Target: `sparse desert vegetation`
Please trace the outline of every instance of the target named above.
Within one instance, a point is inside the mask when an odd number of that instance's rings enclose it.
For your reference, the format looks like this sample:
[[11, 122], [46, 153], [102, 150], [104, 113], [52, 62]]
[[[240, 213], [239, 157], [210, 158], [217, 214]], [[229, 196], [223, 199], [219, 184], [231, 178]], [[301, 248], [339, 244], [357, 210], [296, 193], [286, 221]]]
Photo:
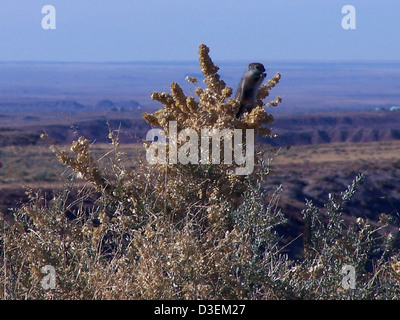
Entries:
[[[397, 157], [398, 141], [293, 146], [289, 149], [263, 144], [257, 154], [255, 171], [248, 177], [230, 175], [231, 164], [206, 165], [149, 165], [143, 158], [145, 150], [143, 144], [121, 144], [119, 127], [109, 126], [108, 144], [92, 142], [79, 134], [69, 144], [52, 142], [52, 135], [43, 134], [42, 142], [28, 146], [7, 146], [2, 149], [0, 175], [2, 191], [27, 185], [25, 201], [11, 210], [2, 207], [1, 234], [1, 298], [6, 299], [397, 299], [400, 293], [399, 218], [396, 201], [400, 166]], [[153, 98], [164, 105], [159, 111], [144, 114], [145, 121], [165, 129], [169, 119], [180, 119], [182, 128], [191, 127], [199, 131], [204, 123], [212, 127], [253, 128], [260, 135], [268, 135], [273, 119], [264, 100], [281, 78], [275, 77], [262, 87], [257, 108], [241, 119], [234, 118], [239, 104], [231, 98], [232, 90], [221, 80], [205, 46], [198, 51], [207, 89], [195, 88], [196, 97], [186, 96], [176, 82], [171, 85], [171, 93], [153, 94]], [[44, 286], [43, 266], [52, 266], [56, 274], [54, 288]], [[375, 210], [372, 204], [382, 200], [390, 204], [387, 210], [382, 206]], [[382, 186], [387, 199], [378, 199], [374, 192]]]

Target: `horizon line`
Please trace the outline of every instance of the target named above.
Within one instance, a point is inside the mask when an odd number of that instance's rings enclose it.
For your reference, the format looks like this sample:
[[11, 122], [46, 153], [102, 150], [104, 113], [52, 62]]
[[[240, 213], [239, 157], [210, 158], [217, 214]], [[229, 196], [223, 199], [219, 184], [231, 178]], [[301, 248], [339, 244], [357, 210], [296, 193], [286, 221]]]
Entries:
[[[172, 64], [198, 64], [198, 60], [142, 60], [120, 61], [81, 61], [75, 60], [71, 61], [53, 60], [0, 60], [0, 64], [70, 64], [156, 64], [165, 64], [163, 65]], [[352, 59], [347, 60], [329, 59], [324, 60], [322, 59], [312, 59], [308, 60], [304, 59], [258, 59], [261, 61], [267, 61], [271, 63], [291, 63], [298, 64], [302, 63], [306, 64], [311, 63], [341, 63], [345, 64], [352, 63], [362, 64], [369, 63], [400, 63], [400, 59], [381, 60], [375, 59], [356, 60]], [[250, 60], [223, 60], [213, 59], [213, 63], [236, 64], [249, 63]]]

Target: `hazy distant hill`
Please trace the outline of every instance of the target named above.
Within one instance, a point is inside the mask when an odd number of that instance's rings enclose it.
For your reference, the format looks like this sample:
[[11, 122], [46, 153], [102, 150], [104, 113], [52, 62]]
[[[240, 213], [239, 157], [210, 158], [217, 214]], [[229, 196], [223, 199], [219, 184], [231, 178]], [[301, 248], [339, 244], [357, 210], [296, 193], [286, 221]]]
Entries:
[[[187, 94], [193, 93], [194, 85], [184, 80], [186, 76], [198, 76], [199, 85], [203, 85], [198, 62], [194, 62], [100, 63], [46, 63], [42, 62], [0, 63], [0, 97], [1, 111], [26, 103], [24, 109], [31, 109], [46, 101], [57, 101], [61, 103], [56, 107], [65, 111], [79, 109], [81, 105], [102, 108], [104, 104], [99, 102], [111, 101], [115, 103], [134, 101], [144, 108], [157, 107], [158, 103], [150, 99], [152, 91], [169, 92], [171, 82], [178, 82]], [[276, 112], [284, 112], [296, 113], [326, 110], [362, 110], [383, 107], [400, 106], [400, 94], [398, 87], [400, 80], [400, 63], [376, 62], [367, 63], [347, 62], [290, 62], [262, 61], [266, 67], [269, 79], [279, 71], [282, 76], [280, 83], [271, 92], [272, 100], [278, 95], [284, 99]], [[216, 61], [221, 78], [235, 90], [249, 61], [235, 62]], [[44, 108], [51, 109], [45, 103]], [[11, 103], [8, 107], [5, 103]]]
[[97, 111], [106, 110], [117, 111], [141, 109], [141, 105], [137, 102], [133, 100], [128, 101], [116, 102], [109, 100], [104, 100], [100, 101], [95, 105], [84, 105], [75, 101], [62, 100], [60, 101], [47, 101], [25, 102], [20, 102], [0, 103], [0, 113], [31, 113], [54, 112], [68, 112], [91, 111]]
[[0, 103], [0, 113], [20, 113], [43, 112], [47, 112], [51, 111], [56, 112], [69, 110], [70, 111], [81, 111], [85, 109], [85, 106], [75, 101], [43, 101], [39, 102], [26, 102]]

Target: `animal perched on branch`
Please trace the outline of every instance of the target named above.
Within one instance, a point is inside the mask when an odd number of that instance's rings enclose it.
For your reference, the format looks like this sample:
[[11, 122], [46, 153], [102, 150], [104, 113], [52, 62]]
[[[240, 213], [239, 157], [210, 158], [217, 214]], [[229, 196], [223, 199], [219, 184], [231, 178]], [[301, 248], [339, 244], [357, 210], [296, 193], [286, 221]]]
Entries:
[[246, 71], [239, 84], [236, 94], [236, 99], [240, 101], [240, 107], [236, 117], [239, 118], [246, 112], [250, 113], [255, 106], [255, 102], [259, 88], [267, 74], [264, 72], [266, 71], [264, 67], [261, 63], [250, 63], [248, 66]]

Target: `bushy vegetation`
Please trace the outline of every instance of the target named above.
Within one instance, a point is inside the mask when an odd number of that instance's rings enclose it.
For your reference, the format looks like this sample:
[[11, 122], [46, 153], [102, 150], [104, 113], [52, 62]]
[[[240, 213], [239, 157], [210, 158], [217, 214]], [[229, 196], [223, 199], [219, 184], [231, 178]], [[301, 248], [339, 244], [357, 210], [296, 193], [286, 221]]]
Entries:
[[[3, 299], [350, 299], [398, 299], [400, 290], [399, 219], [395, 216], [382, 215], [378, 224], [359, 218], [353, 223], [342, 219], [343, 209], [362, 182], [363, 175], [358, 175], [348, 189], [337, 195], [330, 194], [323, 211], [316, 208], [311, 201], [307, 201], [304, 212], [303, 252], [298, 260], [288, 256], [277, 228], [286, 222], [285, 214], [279, 208], [280, 188], [273, 190], [267, 187], [271, 166], [261, 148], [256, 154], [256, 168], [250, 176], [233, 175], [233, 164], [160, 164], [150, 165], [142, 158], [134, 169], [126, 165], [125, 156], [119, 149], [118, 132], [110, 130], [111, 151], [99, 159], [93, 156], [90, 143], [84, 136], [73, 142], [70, 152], [51, 147], [61, 163], [70, 168], [71, 174], [62, 191], [46, 202], [42, 193], [28, 192], [30, 201], [14, 212], [14, 222], [1, 221], [1, 294]], [[201, 45], [199, 50], [200, 64], [207, 88], [195, 87], [195, 97], [186, 97], [177, 83], [171, 84], [171, 93], [154, 93], [152, 97], [165, 106], [154, 114], [144, 114], [144, 119], [154, 126], [163, 128], [168, 136], [168, 121], [176, 119], [180, 130], [190, 127], [199, 132], [204, 127], [220, 129], [226, 128], [254, 129], [257, 135], [270, 135], [270, 130], [265, 126], [274, 120], [266, 111], [267, 107], [275, 106], [281, 101], [279, 97], [265, 105], [264, 100], [280, 78], [279, 73], [260, 88], [256, 109], [239, 119], [235, 117], [239, 106], [237, 101], [231, 97], [232, 91], [219, 77], [218, 70], [209, 57], [208, 47]], [[54, 267], [57, 282], [53, 288], [46, 289], [42, 282], [46, 275], [42, 270], [45, 265]], [[76, 179], [87, 181], [87, 185], [78, 191], [79, 197], [71, 202], [71, 194]], [[355, 287], [349, 286], [348, 274], [342, 272], [344, 266], [354, 267]], [[188, 78], [195, 86], [198, 79]]]

